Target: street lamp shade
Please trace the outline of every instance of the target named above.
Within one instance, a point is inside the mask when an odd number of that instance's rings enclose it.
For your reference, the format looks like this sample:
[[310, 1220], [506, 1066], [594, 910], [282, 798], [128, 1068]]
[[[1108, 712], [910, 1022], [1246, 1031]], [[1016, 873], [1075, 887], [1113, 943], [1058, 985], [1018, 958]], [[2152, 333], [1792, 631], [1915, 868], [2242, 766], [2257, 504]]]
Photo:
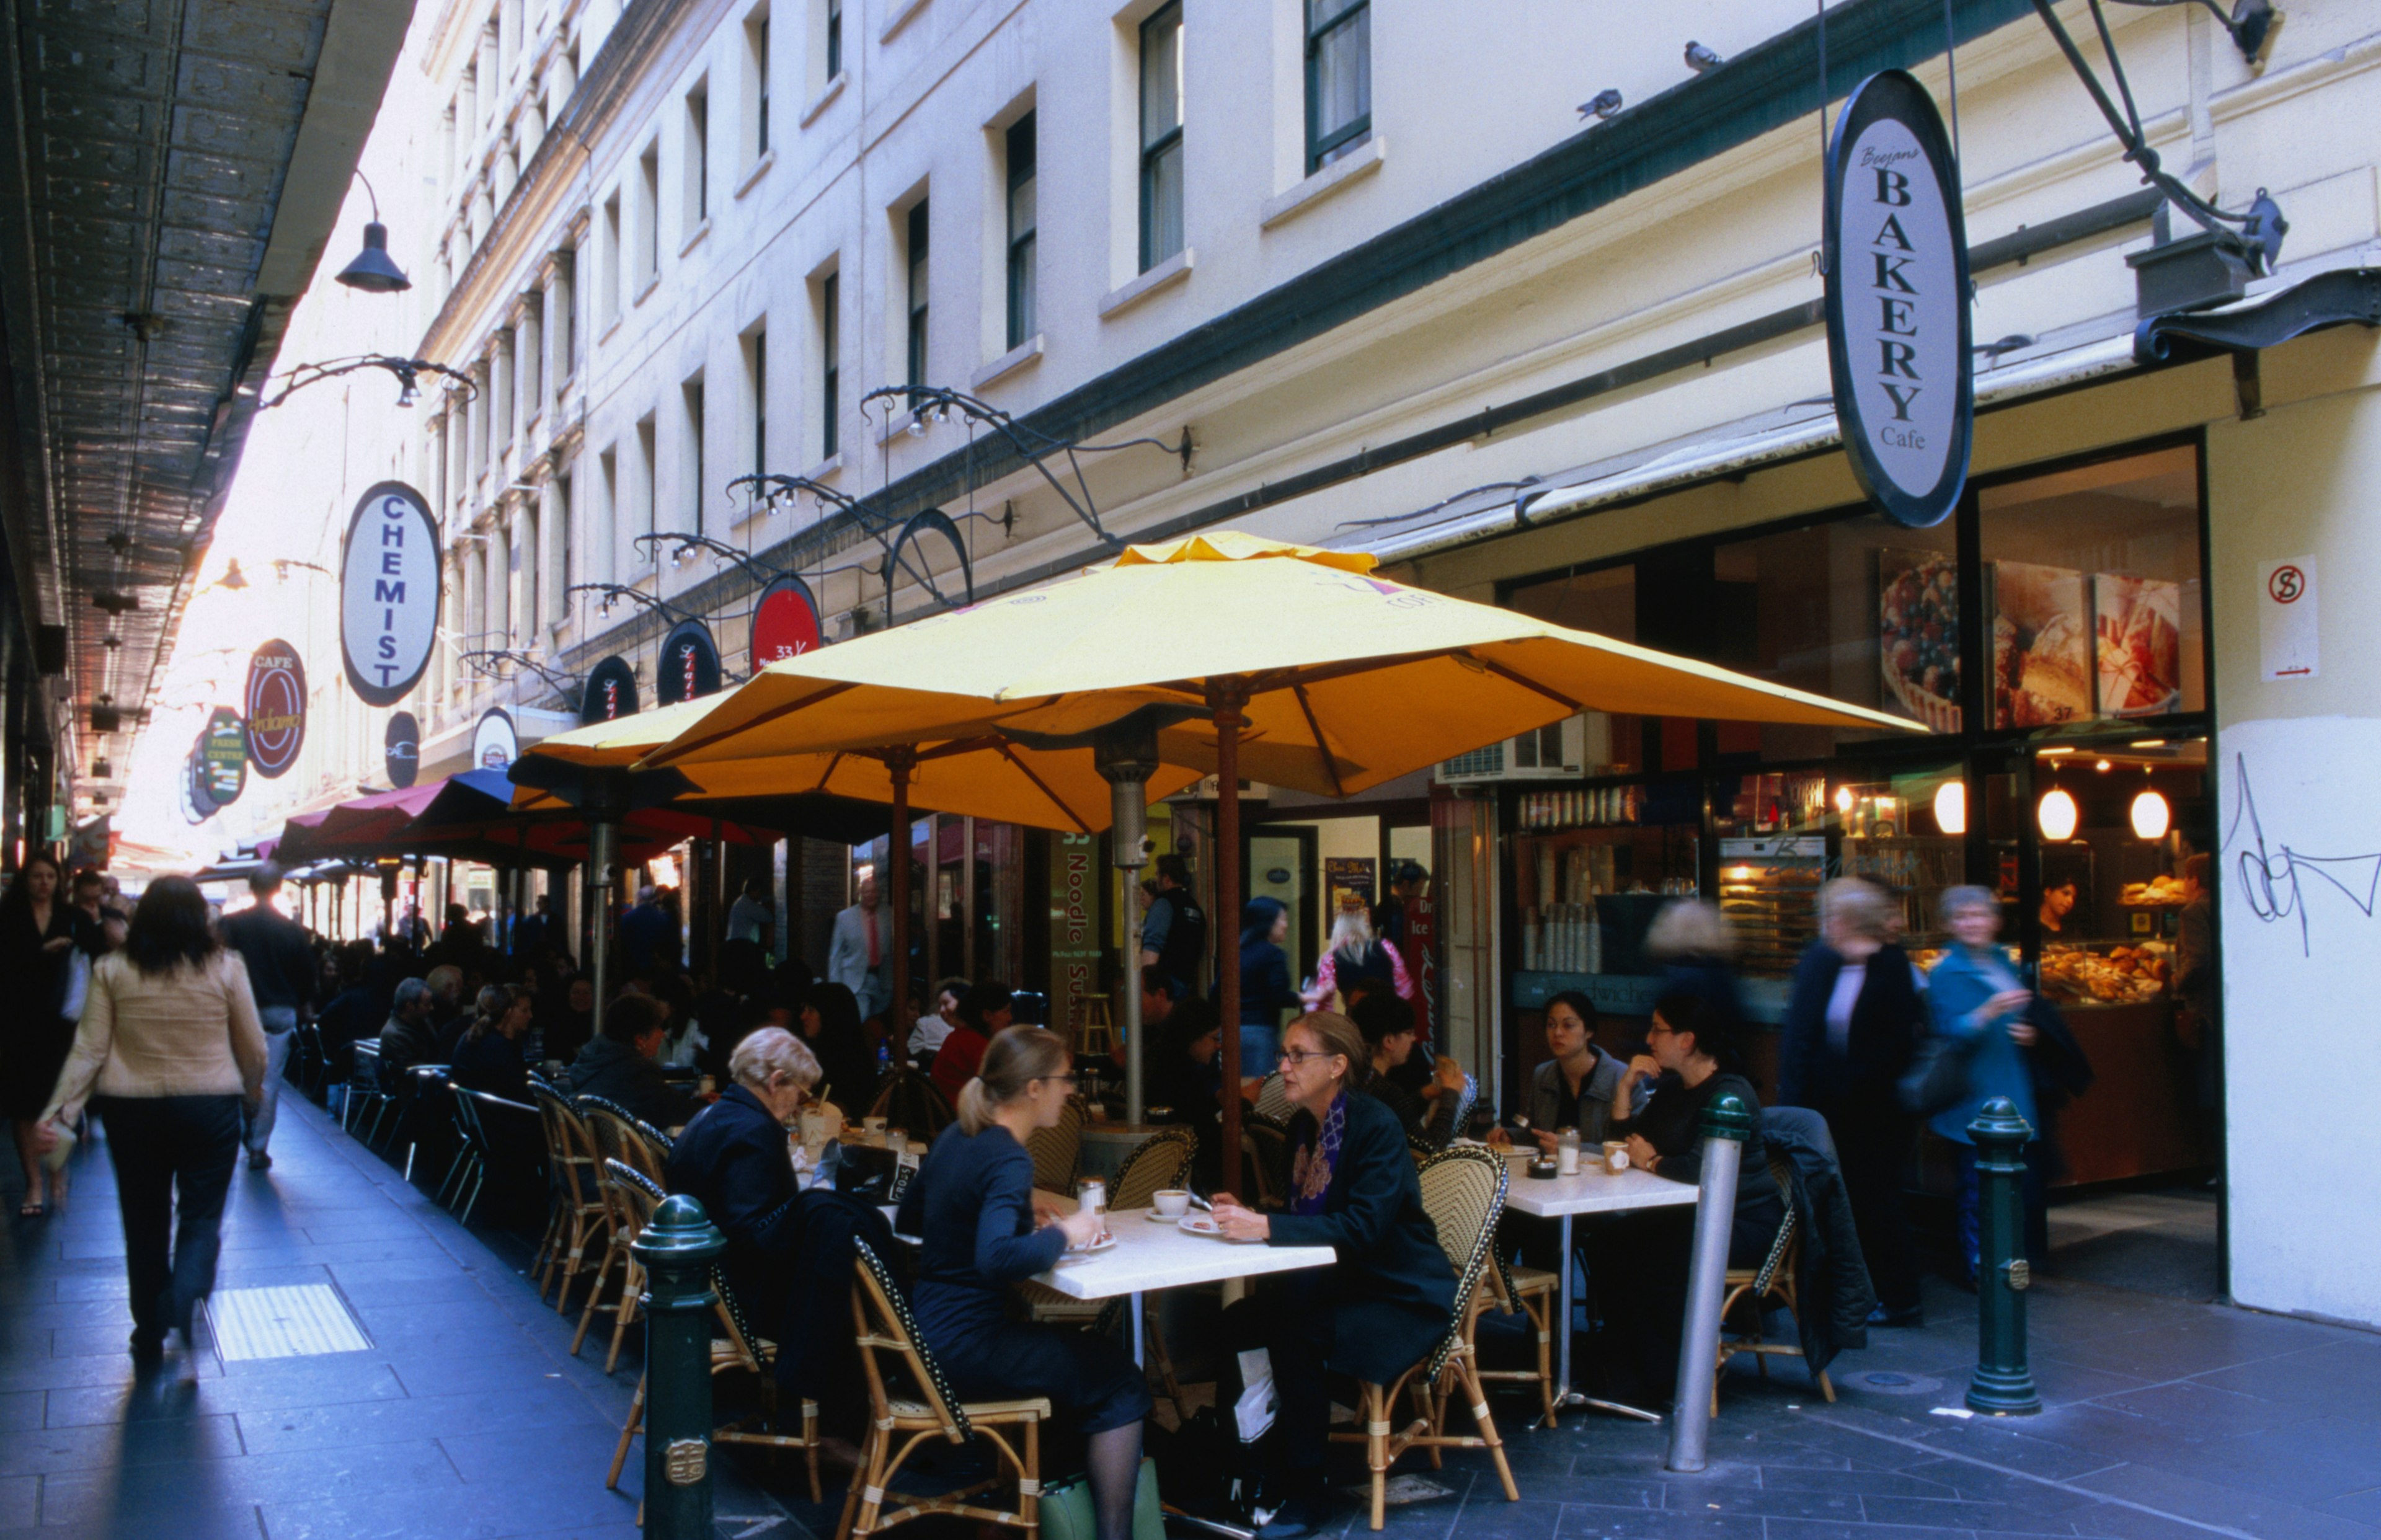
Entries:
[[392, 293], [410, 288], [410, 280], [394, 263], [387, 252], [387, 233], [385, 226], [375, 220], [364, 225], [362, 251], [336, 276], [338, 284], [368, 293]]

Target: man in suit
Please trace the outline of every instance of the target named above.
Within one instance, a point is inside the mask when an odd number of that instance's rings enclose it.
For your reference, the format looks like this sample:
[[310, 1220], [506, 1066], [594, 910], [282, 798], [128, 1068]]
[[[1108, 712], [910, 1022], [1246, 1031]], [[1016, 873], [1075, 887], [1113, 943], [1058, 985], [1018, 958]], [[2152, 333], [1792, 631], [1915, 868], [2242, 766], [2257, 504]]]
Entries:
[[890, 1005], [891, 994], [885, 962], [891, 941], [888, 920], [879, 909], [877, 886], [873, 874], [860, 880], [857, 903], [839, 912], [835, 919], [826, 972], [829, 979], [850, 989], [857, 1000], [863, 1021], [883, 1013]]

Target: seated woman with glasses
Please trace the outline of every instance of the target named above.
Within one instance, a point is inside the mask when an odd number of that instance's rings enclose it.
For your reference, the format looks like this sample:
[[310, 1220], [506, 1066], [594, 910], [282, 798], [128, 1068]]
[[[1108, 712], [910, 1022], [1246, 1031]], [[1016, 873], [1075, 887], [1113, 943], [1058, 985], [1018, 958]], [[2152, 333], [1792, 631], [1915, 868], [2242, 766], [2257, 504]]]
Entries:
[[[1386, 1386], [1432, 1350], [1449, 1328], [1456, 1281], [1422, 1199], [1402, 1123], [1387, 1105], [1360, 1091], [1374, 1058], [1353, 1021], [1334, 1013], [1313, 1013], [1290, 1023], [1279, 1058], [1286, 1092], [1296, 1107], [1287, 1131], [1291, 1158], [1286, 1212], [1263, 1214], [1219, 1193], [1214, 1214], [1227, 1239], [1281, 1246], [1331, 1246], [1338, 1259], [1333, 1266], [1285, 1274], [1226, 1314], [1226, 1340], [1238, 1350], [1265, 1349], [1279, 1404], [1263, 1454], [1268, 1468], [1264, 1499], [1276, 1516], [1260, 1534], [1268, 1540], [1287, 1540], [1321, 1529], [1330, 1519], [1325, 1461], [1331, 1400], [1325, 1372]], [[1240, 1389], [1237, 1354], [1227, 1354], [1217, 1404], [1233, 1405]]]
[[800, 1192], [788, 1155], [787, 1132], [822, 1078], [812, 1051], [782, 1027], [761, 1027], [739, 1041], [727, 1060], [733, 1082], [714, 1104], [695, 1115], [677, 1139], [665, 1171], [669, 1191], [695, 1197], [727, 1241], [720, 1269], [754, 1330], [779, 1347], [775, 1369], [780, 1414], [792, 1420], [804, 1398], [820, 1403], [826, 1457], [841, 1464], [857, 1461], [857, 1449], [848, 1436], [860, 1431], [866, 1409], [856, 1344], [850, 1333], [814, 1329], [814, 1324], [848, 1319], [856, 1239], [883, 1251], [892, 1246], [891, 1229], [874, 1205], [824, 1189]]
[[1098, 1540], [1129, 1540], [1144, 1420], [1153, 1405], [1142, 1371], [1127, 1352], [1104, 1336], [1010, 1319], [1010, 1285], [1051, 1269], [1068, 1248], [1093, 1244], [1104, 1228], [1098, 1214], [1035, 1209], [1029, 1136], [1057, 1122], [1076, 1082], [1066, 1041], [1044, 1028], [1017, 1027], [998, 1033], [983, 1051], [980, 1069], [959, 1093], [958, 1121], [938, 1135], [902, 1202], [897, 1228], [922, 1238], [912, 1300], [919, 1329], [962, 1399], [1047, 1397], [1061, 1419], [1087, 1436], [1089, 1474]]
[[[1633, 1058], [1616, 1090], [1607, 1136], [1625, 1139], [1631, 1166], [1665, 1179], [1694, 1185], [1701, 1178], [1703, 1113], [1719, 1095], [1733, 1093], [1755, 1117], [1755, 1129], [1743, 1146], [1730, 1235], [1728, 1266], [1756, 1268], [1764, 1258], [1783, 1220], [1785, 1198], [1771, 1173], [1759, 1128], [1760, 1100], [1746, 1076], [1733, 1029], [1702, 996], [1683, 990], [1666, 995], [1656, 1003], [1647, 1038], [1648, 1053]], [[1680, 1206], [1650, 1211], [1592, 1228], [1588, 1247], [1607, 1338], [1616, 1345], [1605, 1367], [1614, 1375], [1613, 1399], [1667, 1405], [1674, 1390], [1691, 1242], [1693, 1210]], [[1632, 1118], [1629, 1115], [1635, 1086], [1647, 1078], [1656, 1082], [1653, 1095]]]

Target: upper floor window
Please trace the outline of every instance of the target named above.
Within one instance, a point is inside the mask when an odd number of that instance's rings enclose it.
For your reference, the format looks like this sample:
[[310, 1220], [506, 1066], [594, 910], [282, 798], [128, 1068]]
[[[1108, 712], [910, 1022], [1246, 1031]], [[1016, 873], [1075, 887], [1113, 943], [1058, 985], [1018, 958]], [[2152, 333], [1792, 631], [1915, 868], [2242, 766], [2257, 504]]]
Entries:
[[824, 67], [826, 79], [831, 81], [843, 71], [843, 0], [824, 0], [825, 9]]
[[1036, 116], [1031, 110], [1007, 130], [1007, 347], [1019, 348], [1036, 333], [1037, 322], [1034, 265], [1038, 218], [1036, 196]]
[[1180, 251], [1184, 245], [1182, 128], [1182, 11], [1180, 0], [1171, 0], [1142, 23], [1140, 60], [1141, 217], [1141, 268], [1145, 271]]
[[686, 97], [685, 190], [683, 218], [686, 234], [690, 235], [708, 216], [708, 81], [698, 84]]
[[600, 253], [602, 316], [606, 323], [617, 319], [620, 311], [621, 270], [623, 259], [620, 197], [617, 190], [604, 203]]
[[927, 200], [921, 198], [907, 213], [907, 275], [908, 313], [906, 345], [906, 383], [914, 388], [927, 384], [927, 339], [929, 307], [929, 214]]
[[747, 22], [746, 31], [749, 58], [748, 76], [751, 85], [753, 127], [751, 157], [756, 159], [769, 151], [771, 144], [770, 100], [771, 86], [770, 26], [768, 14], [764, 7]]
[[660, 147], [657, 138], [643, 153], [639, 162], [638, 250], [637, 277], [641, 287], [658, 274], [659, 226]]
[[1368, 141], [1371, 133], [1369, 0], [1307, 0], [1306, 79], [1308, 172], [1317, 171]]
[[821, 372], [820, 378], [822, 440], [821, 458], [833, 458], [839, 448], [839, 274], [831, 271], [819, 279], [818, 291]]

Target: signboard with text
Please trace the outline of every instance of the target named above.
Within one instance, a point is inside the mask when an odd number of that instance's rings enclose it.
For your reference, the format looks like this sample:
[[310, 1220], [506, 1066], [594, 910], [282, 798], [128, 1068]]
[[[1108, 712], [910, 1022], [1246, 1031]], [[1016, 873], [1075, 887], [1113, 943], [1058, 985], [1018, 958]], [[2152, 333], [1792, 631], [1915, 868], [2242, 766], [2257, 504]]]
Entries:
[[823, 639], [819, 610], [813, 594], [802, 579], [788, 576], [774, 581], [763, 591], [754, 610], [751, 625], [751, 668], [756, 672], [773, 663], [797, 656], [821, 646]]
[[698, 619], [680, 622], [665, 639], [656, 666], [655, 693], [658, 705], [672, 705], [717, 692], [722, 683], [721, 660], [708, 627]]
[[483, 714], [475, 729], [470, 764], [472, 768], [504, 771], [520, 755], [518, 734], [510, 715], [501, 708], [491, 708]]
[[580, 718], [582, 726], [591, 726], [635, 715], [639, 709], [636, 679], [632, 666], [617, 654], [607, 656], [595, 665], [583, 685]]
[[404, 483], [389, 481], [371, 487], [359, 502], [348, 527], [342, 561], [341, 640], [346, 674], [358, 697], [372, 707], [391, 706], [409, 692], [426, 669], [434, 645], [441, 602], [439, 538], [436, 524], [421, 495]]
[[280, 777], [295, 764], [304, 741], [308, 700], [304, 669], [299, 653], [286, 642], [275, 639], [259, 647], [251, 657], [244, 694], [248, 758], [258, 775], [269, 780]]
[[246, 729], [238, 714], [226, 706], [214, 709], [201, 735], [198, 749], [207, 796], [217, 808], [235, 803], [244, 788], [248, 764]]
[[385, 767], [391, 788], [401, 789], [414, 786], [418, 774], [421, 733], [418, 719], [409, 712], [400, 711], [391, 715], [385, 731]]

